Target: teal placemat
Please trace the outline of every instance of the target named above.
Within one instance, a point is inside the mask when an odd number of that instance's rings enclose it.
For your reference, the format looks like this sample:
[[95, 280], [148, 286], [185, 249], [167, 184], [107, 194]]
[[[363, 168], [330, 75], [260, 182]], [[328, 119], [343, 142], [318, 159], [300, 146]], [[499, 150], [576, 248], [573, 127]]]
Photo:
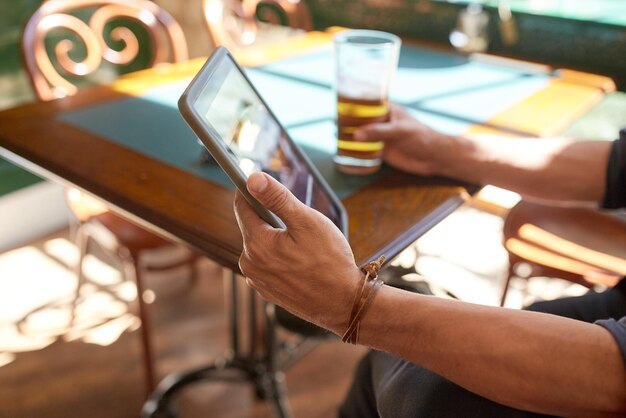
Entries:
[[[200, 161], [201, 149], [194, 134], [181, 117], [177, 108], [177, 101], [190, 80], [185, 80], [157, 87], [142, 96], [122, 99], [61, 114], [59, 118], [65, 122], [195, 174], [229, 188], [235, 187], [217, 165]], [[333, 104], [331, 92], [321, 88], [278, 78], [255, 70], [248, 70], [249, 76], [281, 120], [297, 142], [301, 142], [303, 149], [316, 165], [341, 200], [372, 181], [378, 175], [359, 177], [344, 175], [335, 170], [332, 161], [335, 143], [333, 116]]]
[[[462, 133], [472, 124], [485, 122], [497, 113], [526, 97], [544, 86], [550, 78], [546, 75], [532, 74], [512, 68], [469, 61], [463, 56], [414, 48], [403, 48], [391, 100], [403, 104], [422, 121], [435, 129], [452, 134]], [[378, 175], [362, 177], [344, 175], [335, 170], [332, 160], [335, 150], [335, 105], [330, 83], [333, 76], [332, 54], [327, 51], [282, 61], [246, 71], [249, 77], [295, 141], [303, 148], [339, 197], [343, 199], [375, 179]], [[225, 186], [234, 186], [218, 166], [201, 162], [201, 146], [178, 112], [176, 103], [189, 81], [184, 80], [155, 87], [140, 97], [131, 97], [60, 114], [59, 118], [63, 121]]]

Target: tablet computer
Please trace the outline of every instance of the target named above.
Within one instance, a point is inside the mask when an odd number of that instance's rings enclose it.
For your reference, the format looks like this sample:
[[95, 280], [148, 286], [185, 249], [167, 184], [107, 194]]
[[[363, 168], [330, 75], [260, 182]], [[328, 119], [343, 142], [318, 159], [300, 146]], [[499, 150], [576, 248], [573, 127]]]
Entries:
[[191, 82], [179, 100], [178, 105], [183, 117], [215, 160], [226, 173], [260, 217], [274, 227], [284, 228], [284, 224], [277, 216], [261, 205], [248, 192], [246, 186], [247, 177], [253, 172], [260, 171], [267, 173], [283, 184], [303, 203], [317, 210], [329, 218], [347, 236], [347, 216], [345, 208], [309, 159], [291, 138], [226, 48], [218, 47]]

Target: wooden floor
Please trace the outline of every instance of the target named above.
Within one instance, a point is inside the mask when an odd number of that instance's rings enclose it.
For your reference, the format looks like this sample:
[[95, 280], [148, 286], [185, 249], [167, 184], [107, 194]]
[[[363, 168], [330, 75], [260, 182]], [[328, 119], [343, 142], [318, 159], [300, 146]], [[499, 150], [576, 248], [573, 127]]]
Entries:
[[[15, 359], [0, 368], [0, 417], [4, 418], [137, 417], [144, 399], [144, 389], [140, 356], [139, 330], [124, 332], [115, 342], [106, 346], [87, 343], [81, 340], [67, 341], [60, 336], [54, 343], [40, 350], [13, 353]], [[228, 344], [221, 269], [208, 261], [202, 264], [200, 280], [191, 288], [185, 278], [159, 277], [150, 278], [148, 285], [158, 295], [151, 307], [159, 376], [211, 362], [224, 354]], [[286, 373], [289, 400], [296, 418], [333, 417], [349, 385], [353, 368], [365, 350], [337, 342], [323, 342], [316, 349], [290, 368]], [[222, 417], [272, 417], [273, 413], [264, 402], [256, 399], [250, 384], [202, 383], [184, 390], [177, 401], [181, 418]]]

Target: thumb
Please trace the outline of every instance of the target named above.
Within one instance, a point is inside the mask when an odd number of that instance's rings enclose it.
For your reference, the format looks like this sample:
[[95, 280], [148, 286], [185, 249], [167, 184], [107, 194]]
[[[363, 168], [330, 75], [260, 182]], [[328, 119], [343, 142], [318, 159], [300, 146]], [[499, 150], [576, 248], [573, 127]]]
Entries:
[[258, 200], [261, 205], [268, 209], [276, 215], [284, 222], [287, 227], [294, 226], [295, 222], [306, 209], [306, 208], [286, 187], [270, 176], [265, 173], [255, 172], [248, 177], [247, 188], [251, 195]]

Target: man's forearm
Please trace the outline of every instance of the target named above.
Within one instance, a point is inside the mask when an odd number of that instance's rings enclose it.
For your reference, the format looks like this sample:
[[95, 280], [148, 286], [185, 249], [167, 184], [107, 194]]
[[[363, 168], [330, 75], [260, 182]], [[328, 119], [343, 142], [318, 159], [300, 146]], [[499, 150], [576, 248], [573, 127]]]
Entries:
[[611, 143], [607, 141], [574, 141], [562, 139], [488, 137], [473, 138], [456, 137], [448, 137], [451, 143], [438, 166], [440, 174], [481, 184], [490, 184], [512, 190], [524, 195], [541, 198], [565, 201], [589, 201], [598, 202], [603, 198], [605, 189], [607, 160], [610, 152]]
[[626, 374], [619, 349], [609, 332], [599, 326], [550, 315], [531, 312], [488, 307], [424, 296], [385, 287], [376, 298], [361, 326], [360, 342], [407, 359], [445, 377], [473, 392], [508, 406], [537, 412], [562, 416], [604, 416], [621, 415], [626, 407], [626, 393], [624, 389]]

